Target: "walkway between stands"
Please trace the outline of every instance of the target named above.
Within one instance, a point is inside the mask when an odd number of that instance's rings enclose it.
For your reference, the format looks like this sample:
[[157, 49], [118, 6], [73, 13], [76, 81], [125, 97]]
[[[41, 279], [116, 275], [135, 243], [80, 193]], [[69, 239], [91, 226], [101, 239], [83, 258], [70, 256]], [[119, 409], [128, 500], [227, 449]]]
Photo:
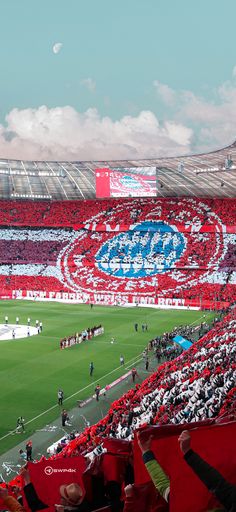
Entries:
[[[4, 454], [0, 456], [0, 480], [9, 481], [13, 479], [19, 471], [24, 462], [20, 456], [19, 452], [20, 448], [24, 450], [28, 437], [32, 440], [33, 448], [33, 460], [39, 460], [43, 454], [48, 457], [50, 456], [47, 452], [47, 448], [72, 431], [77, 430], [80, 432], [86, 427], [86, 422], [93, 424], [105, 416], [112, 402], [120, 397], [124, 393], [133, 386], [131, 375], [125, 380], [118, 385], [110, 389], [105, 396], [101, 395], [99, 402], [93, 400], [81, 408], [77, 406], [67, 412], [70, 419], [71, 426], [66, 427], [62, 427], [60, 413], [62, 408], [58, 406], [58, 419], [41, 429], [36, 431], [33, 435], [29, 433], [27, 438], [27, 425], [25, 434], [17, 434], [19, 442], [16, 446]], [[145, 371], [145, 360], [141, 361], [136, 367], [138, 372], [138, 377], [136, 383], [140, 383], [151, 373], [156, 369], [158, 365], [154, 356], [150, 358], [149, 372]], [[126, 373], [126, 369], [124, 366], [124, 373]]]

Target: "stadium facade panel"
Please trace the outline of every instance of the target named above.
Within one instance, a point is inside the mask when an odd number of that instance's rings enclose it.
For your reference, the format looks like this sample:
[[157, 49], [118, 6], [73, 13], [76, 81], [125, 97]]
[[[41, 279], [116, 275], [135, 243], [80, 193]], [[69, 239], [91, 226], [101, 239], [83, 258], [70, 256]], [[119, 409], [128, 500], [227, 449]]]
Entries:
[[[231, 198], [236, 196], [236, 141], [229, 146], [215, 151], [195, 155], [137, 160], [93, 161], [28, 161], [5, 159], [0, 159], [0, 199], [58, 200], [80, 200], [96, 198], [96, 170], [107, 169], [111, 172], [118, 172], [122, 175], [119, 182], [115, 181], [113, 195], [118, 197], [120, 186], [126, 187], [128, 197], [132, 196], [135, 188], [137, 197], [143, 196], [143, 189], [134, 179], [130, 179], [130, 175], [138, 174], [138, 169], [142, 169], [142, 179], [143, 185], [150, 189], [146, 195], [161, 197], [202, 197], [209, 198], [214, 197]], [[154, 168], [155, 170], [155, 186], [152, 180]], [[121, 193], [121, 197], [125, 195]]]

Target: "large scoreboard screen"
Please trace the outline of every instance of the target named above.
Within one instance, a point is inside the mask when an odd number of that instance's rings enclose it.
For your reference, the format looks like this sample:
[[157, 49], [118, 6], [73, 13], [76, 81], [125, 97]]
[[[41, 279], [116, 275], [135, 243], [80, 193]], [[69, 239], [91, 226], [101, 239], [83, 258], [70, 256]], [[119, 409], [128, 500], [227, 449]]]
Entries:
[[156, 167], [137, 167], [135, 168], [120, 168], [114, 169], [104, 168], [96, 169], [96, 198], [123, 197], [141, 197], [156, 196], [157, 191], [156, 178]]

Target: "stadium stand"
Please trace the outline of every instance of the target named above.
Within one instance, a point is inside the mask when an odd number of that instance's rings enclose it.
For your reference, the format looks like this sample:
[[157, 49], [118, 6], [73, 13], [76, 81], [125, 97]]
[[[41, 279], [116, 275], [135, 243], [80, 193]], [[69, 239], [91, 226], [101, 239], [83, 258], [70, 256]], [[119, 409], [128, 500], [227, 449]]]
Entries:
[[[60, 496], [74, 496], [74, 510], [141, 512], [192, 512], [235, 511], [236, 459], [235, 443], [236, 425], [236, 314], [232, 305], [235, 301], [236, 263], [236, 175], [235, 171], [236, 143], [229, 147], [205, 155], [126, 162], [22, 162], [7, 160], [0, 162], [1, 191], [0, 212], [0, 285], [2, 298], [42, 297], [109, 304], [138, 303], [218, 309], [229, 313], [214, 324], [213, 328], [174, 360], [175, 351], [141, 384], [137, 384], [112, 404], [106, 416], [95, 425], [87, 426], [84, 431], [69, 439], [59, 453], [48, 459], [42, 458], [37, 464], [29, 463], [27, 471], [9, 483], [8, 490], [13, 495], [27, 497], [31, 479], [43, 503], [39, 507], [54, 511], [59, 494], [57, 477], [64, 477], [63, 488], [59, 487]], [[157, 167], [157, 198], [95, 200], [95, 171], [97, 167], [120, 168], [137, 167], [141, 165]], [[183, 429], [190, 431], [196, 453], [191, 450], [182, 456], [178, 447], [178, 437]], [[148, 456], [142, 459], [137, 440], [139, 429], [149, 441]], [[206, 469], [196, 473], [207, 488], [187, 469], [192, 459]], [[8, 506], [0, 490], [0, 508], [5, 510]], [[156, 467], [154, 486], [150, 478], [153, 474], [150, 464]], [[76, 472], [76, 485], [66, 478]], [[219, 483], [225, 492], [213, 492]], [[80, 496], [86, 496], [88, 502], [80, 504]], [[201, 459], [201, 445], [207, 461]], [[49, 474], [50, 484], [45, 479]], [[167, 497], [170, 490], [170, 503]]]
[[[54, 465], [61, 461], [72, 460], [76, 467], [81, 469], [81, 475], [87, 496], [92, 504], [88, 510], [96, 510], [97, 506], [110, 504], [112, 511], [121, 510], [122, 500], [126, 502], [123, 510], [129, 511], [150, 512], [154, 510], [187, 511], [199, 512], [201, 510], [234, 510], [232, 506], [235, 494], [235, 485], [231, 488], [232, 493], [229, 497], [230, 508], [217, 508], [212, 506], [209, 490], [204, 493], [201, 487], [192, 504], [191, 499], [197, 484], [185, 470], [182, 460], [176, 461], [173, 457], [173, 442], [183, 429], [190, 429], [191, 434], [195, 439], [195, 446], [207, 443], [208, 461], [216, 464], [221, 468], [226, 478], [230, 478], [232, 484], [236, 484], [234, 468], [235, 461], [232, 435], [235, 436], [236, 374], [235, 352], [236, 348], [235, 340], [236, 330], [235, 310], [233, 310], [221, 321], [216, 321], [213, 329], [179, 357], [160, 366], [157, 371], [145, 380], [141, 385], [137, 384], [112, 405], [106, 417], [95, 425], [87, 427], [84, 431], [72, 440], [56, 455], [45, 461], [44, 456], [39, 463], [29, 465], [30, 473], [43, 501], [47, 504], [49, 497], [38, 476], [46, 468], [59, 467]], [[153, 447], [159, 462], [172, 479], [175, 464], [180, 464], [183, 475], [178, 470], [178, 488], [173, 475], [172, 506], [168, 510], [166, 502], [162, 500], [163, 478], [157, 477], [160, 487], [154, 495], [152, 485], [147, 483], [147, 475], [144, 471], [136, 445], [133, 440], [136, 429], [141, 429], [144, 434], [150, 425], [157, 426], [158, 430], [151, 430], [152, 437], [158, 439], [158, 444]], [[130, 500], [121, 493], [121, 487], [134, 482], [138, 492], [140, 484], [142, 490], [139, 503], [135, 502], [135, 496]], [[105, 491], [107, 485], [117, 485], [120, 490], [116, 505], [108, 500]], [[9, 487], [16, 485], [24, 486], [24, 479], [17, 477]], [[132, 449], [134, 454], [135, 472], [133, 477], [130, 464]], [[179, 491], [186, 483], [187, 477], [189, 489], [179, 496]], [[216, 456], [219, 439], [223, 442], [224, 450], [220, 447]], [[98, 502], [96, 491], [98, 484], [100, 490]], [[215, 445], [211, 440], [218, 438]]]
[[[133, 222], [139, 222], [152, 212], [153, 207], [159, 206], [159, 213], [155, 212], [156, 217], [162, 216], [169, 222], [174, 220], [177, 225], [186, 224], [191, 225], [194, 220], [209, 228], [213, 223], [212, 212], [221, 219], [227, 226], [235, 226], [236, 210], [235, 199], [200, 199], [180, 198], [175, 197], [171, 198], [150, 198], [118, 199], [82, 201], [34, 201], [36, 202], [18, 200], [4, 201], [0, 202], [1, 225], [14, 226], [36, 226], [71, 227], [85, 223], [90, 219], [90, 223], [96, 222], [99, 215], [99, 224], [109, 223], [110, 217], [116, 224], [129, 225]], [[195, 213], [196, 219], [191, 216], [197, 206], [200, 206]]]
[[202, 307], [227, 307], [235, 298], [235, 250], [236, 224], [235, 200], [199, 200], [186, 198], [181, 200], [173, 199], [130, 199], [126, 201], [116, 200], [73, 202], [40, 202], [35, 203], [19, 202], [1, 201], [0, 206], [1, 223], [0, 236], [0, 252], [1, 256], [0, 279], [2, 295], [11, 296], [14, 290], [25, 294], [27, 290], [40, 291], [46, 294], [64, 292], [83, 292], [88, 295], [81, 301], [96, 302], [95, 293], [105, 294], [115, 295], [127, 302], [132, 302], [132, 297], [141, 294], [155, 301], [160, 298], [187, 300], [186, 305]]
[[119, 399], [113, 403], [108, 415], [96, 425], [88, 428], [78, 437], [67, 446], [59, 456], [86, 453], [94, 446], [94, 441], [97, 435], [97, 444], [102, 442], [103, 438], [110, 437], [132, 440], [135, 429], [151, 424], [163, 425], [168, 424], [190, 423], [211, 418], [221, 417], [225, 412], [229, 413], [235, 404], [236, 394], [235, 384], [236, 380], [236, 347], [235, 343], [236, 329], [236, 319], [229, 314], [222, 322], [218, 322], [211, 331], [191, 347], [188, 351], [181, 354], [178, 358], [163, 364], [147, 379], [140, 385], [138, 384]]

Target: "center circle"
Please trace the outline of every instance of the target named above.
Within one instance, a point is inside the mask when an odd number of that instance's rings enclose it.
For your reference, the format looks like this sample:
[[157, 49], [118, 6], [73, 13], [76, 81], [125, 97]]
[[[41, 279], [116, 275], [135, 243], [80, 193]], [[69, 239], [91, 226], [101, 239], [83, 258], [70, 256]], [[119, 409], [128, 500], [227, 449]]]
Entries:
[[30, 325], [31, 326], [19, 324], [4, 323], [6, 324], [0, 324], [0, 341], [10, 340], [14, 340], [25, 338], [32, 336], [39, 335], [38, 330], [39, 329], [34, 326]]

